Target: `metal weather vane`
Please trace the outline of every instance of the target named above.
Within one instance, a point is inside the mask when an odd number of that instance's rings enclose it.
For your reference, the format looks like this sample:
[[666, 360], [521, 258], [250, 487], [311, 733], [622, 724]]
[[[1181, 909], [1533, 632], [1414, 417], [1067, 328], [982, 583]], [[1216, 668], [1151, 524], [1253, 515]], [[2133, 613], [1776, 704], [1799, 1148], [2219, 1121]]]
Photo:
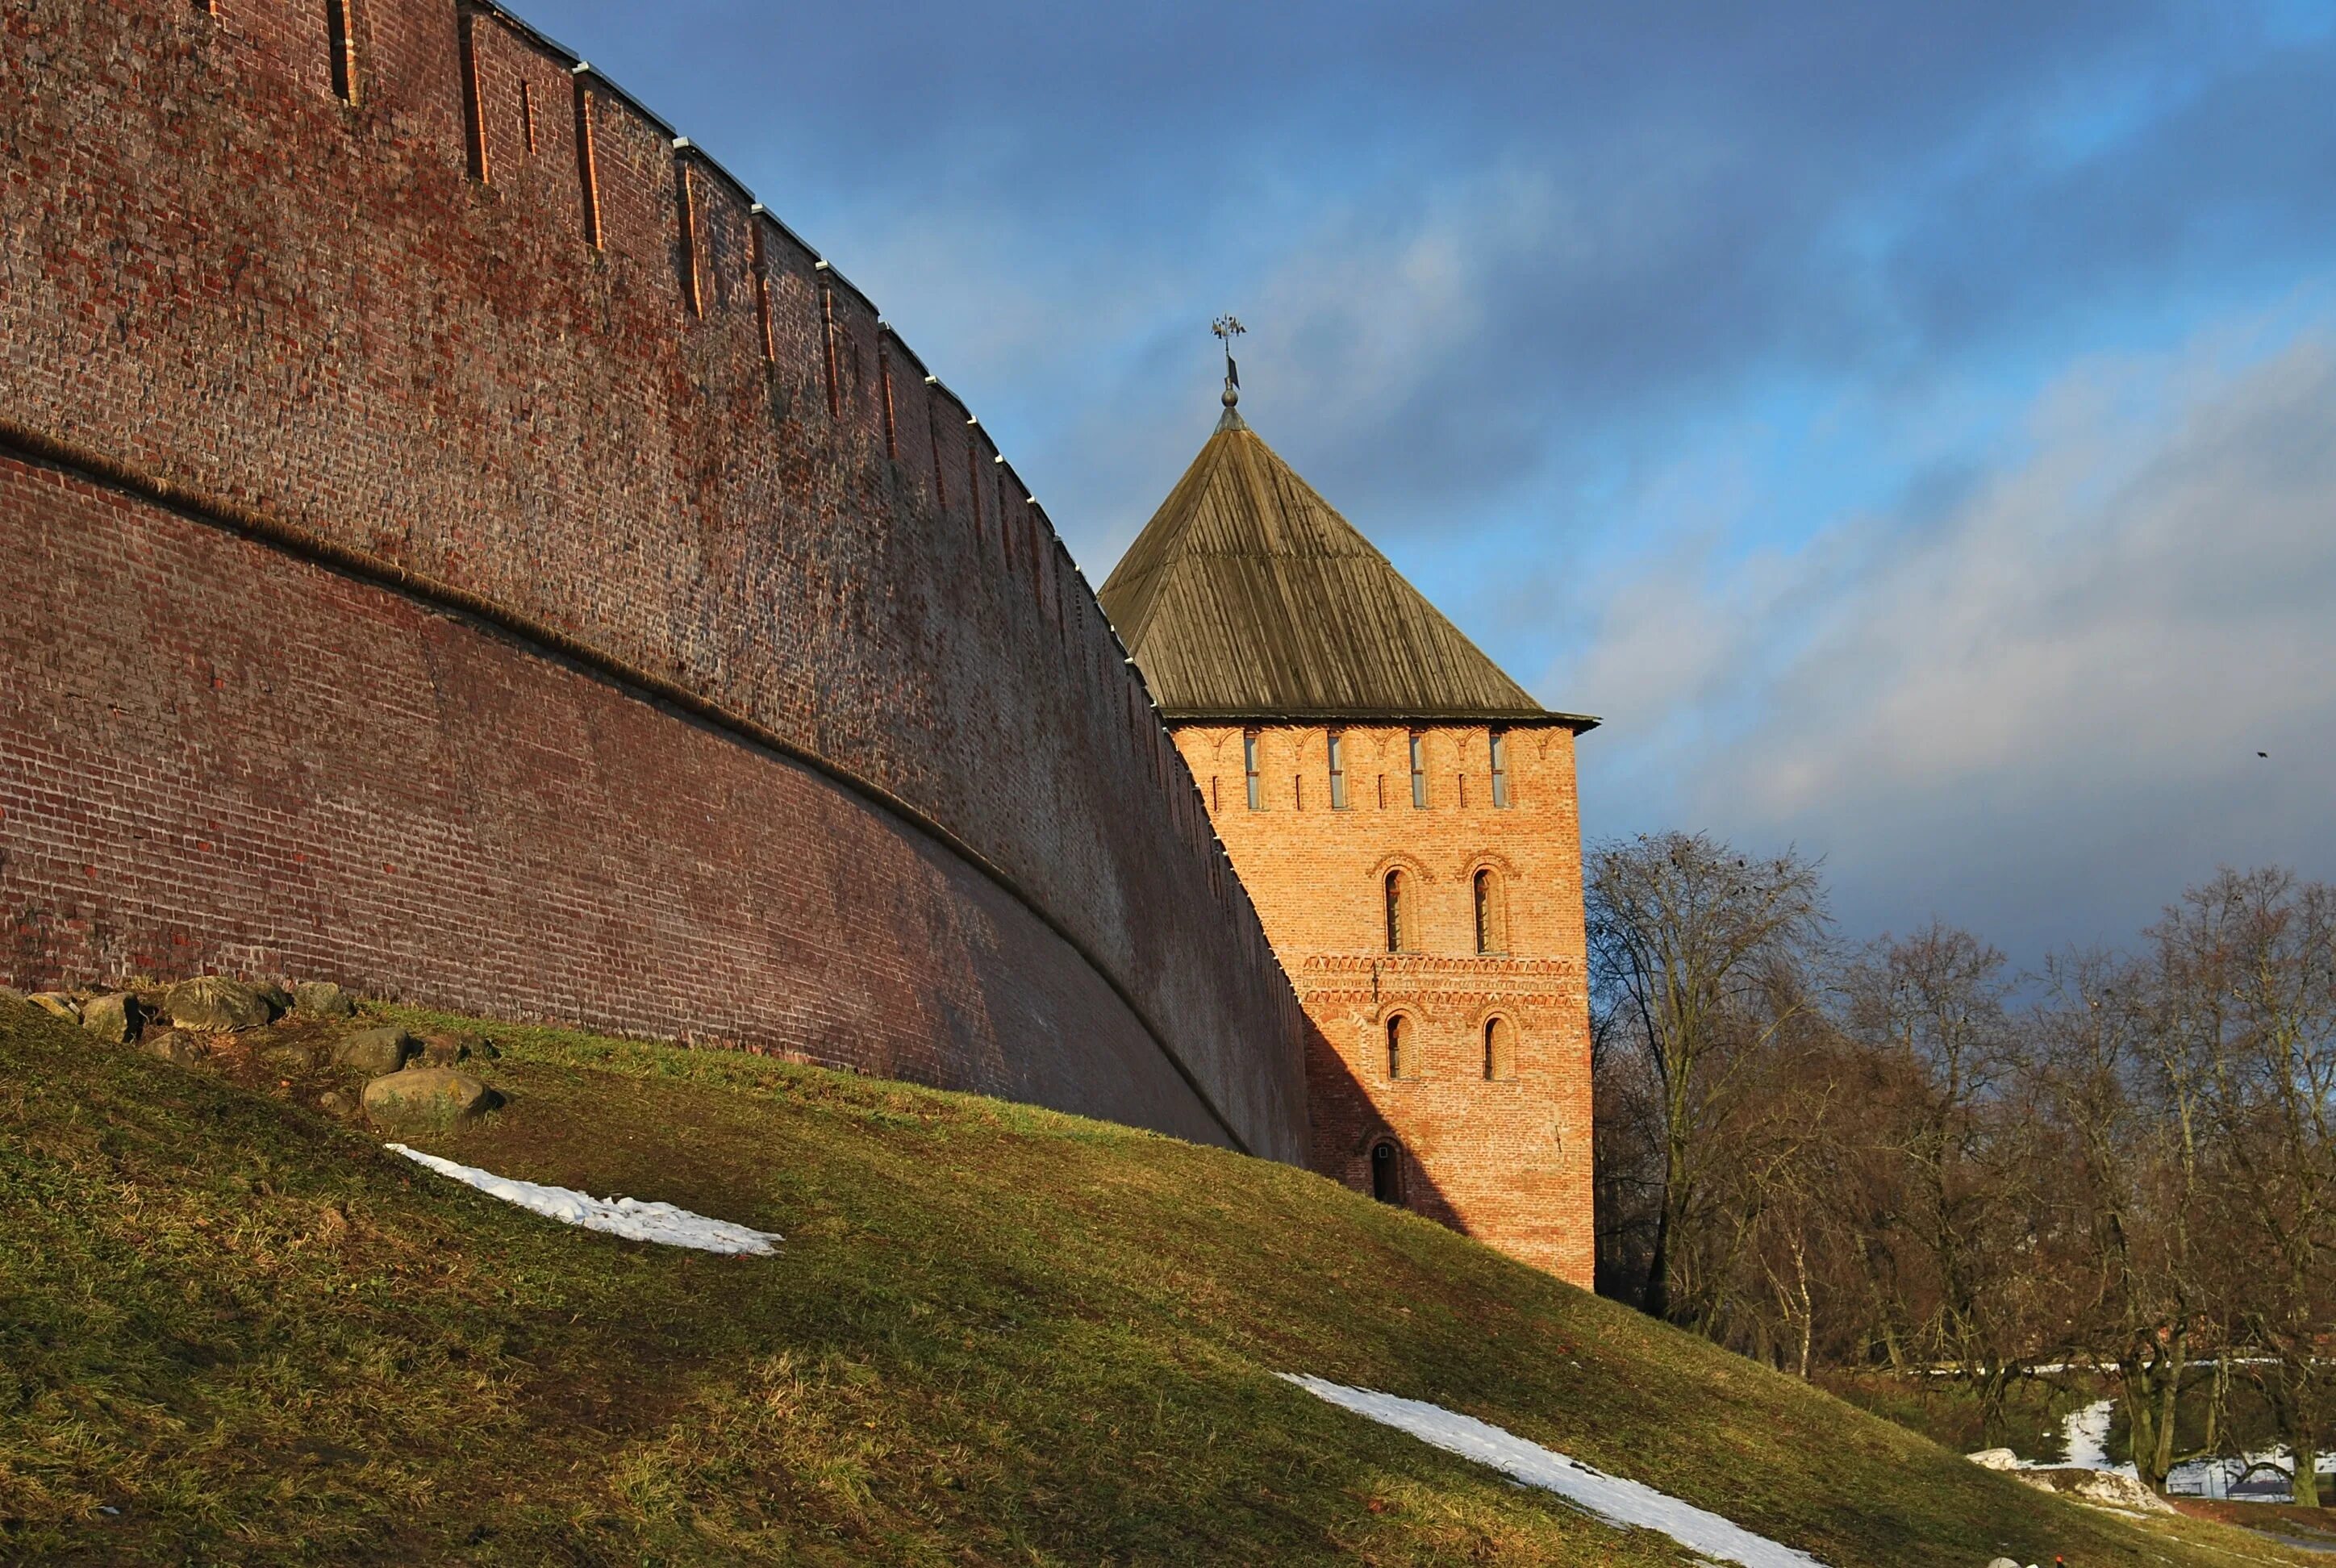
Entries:
[[1222, 401], [1229, 409], [1237, 402], [1240, 385], [1237, 365], [1232, 352], [1233, 339], [1245, 334], [1246, 329], [1237, 317], [1231, 315], [1222, 315], [1213, 319], [1212, 326], [1212, 335], [1222, 343], [1226, 363], [1226, 383]]

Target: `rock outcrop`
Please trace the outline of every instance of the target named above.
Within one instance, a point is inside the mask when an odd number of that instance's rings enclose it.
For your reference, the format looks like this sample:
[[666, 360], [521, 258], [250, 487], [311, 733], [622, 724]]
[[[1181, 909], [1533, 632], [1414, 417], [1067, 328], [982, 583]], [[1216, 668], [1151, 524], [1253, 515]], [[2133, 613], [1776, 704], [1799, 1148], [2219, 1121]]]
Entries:
[[272, 1018], [268, 1004], [257, 987], [219, 976], [202, 976], [169, 987], [161, 996], [158, 1010], [177, 1028], [215, 1033], [228, 1033], [265, 1026]]
[[141, 1012], [134, 997], [127, 993], [112, 993], [93, 998], [82, 1006], [80, 1021], [84, 1029], [108, 1044], [122, 1044], [136, 1037], [141, 1019]]
[[332, 1060], [336, 1065], [375, 1076], [397, 1073], [421, 1049], [418, 1042], [404, 1029], [391, 1026], [364, 1030], [347, 1037], [333, 1048]]
[[297, 1012], [321, 1018], [345, 1018], [355, 1015], [354, 1003], [339, 985], [327, 981], [303, 981], [293, 986], [291, 991], [291, 1007]]
[[478, 1078], [449, 1068], [419, 1066], [377, 1077], [366, 1085], [362, 1099], [367, 1116], [379, 1125], [404, 1126], [465, 1121], [476, 1118], [500, 1103], [499, 1098]]

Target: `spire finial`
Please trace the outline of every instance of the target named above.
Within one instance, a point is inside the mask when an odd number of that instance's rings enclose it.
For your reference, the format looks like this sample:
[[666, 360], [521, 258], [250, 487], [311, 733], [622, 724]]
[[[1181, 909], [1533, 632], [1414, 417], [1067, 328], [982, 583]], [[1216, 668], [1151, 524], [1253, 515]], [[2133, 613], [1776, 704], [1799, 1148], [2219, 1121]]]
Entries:
[[1226, 365], [1225, 385], [1221, 400], [1227, 409], [1234, 408], [1239, 400], [1239, 381], [1237, 365], [1232, 354], [1233, 338], [1245, 334], [1246, 329], [1235, 316], [1224, 315], [1215, 318], [1212, 325], [1212, 333], [1223, 345]]

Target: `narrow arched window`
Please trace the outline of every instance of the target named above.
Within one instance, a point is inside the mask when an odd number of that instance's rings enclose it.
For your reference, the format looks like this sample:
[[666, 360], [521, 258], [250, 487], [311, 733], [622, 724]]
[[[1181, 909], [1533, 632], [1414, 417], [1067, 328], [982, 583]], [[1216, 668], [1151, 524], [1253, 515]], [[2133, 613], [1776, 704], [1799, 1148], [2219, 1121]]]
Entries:
[[1248, 809], [1254, 811], [1261, 810], [1261, 786], [1258, 752], [1258, 731], [1244, 731], [1243, 746]]
[[1496, 809], [1507, 809], [1510, 804], [1508, 779], [1506, 734], [1495, 729], [1491, 733], [1489, 744], [1492, 803]]
[[1408, 736], [1408, 754], [1411, 777], [1412, 803], [1415, 809], [1425, 809], [1427, 804], [1427, 790], [1422, 735], [1413, 731]]
[[1399, 1152], [1390, 1140], [1380, 1140], [1373, 1144], [1369, 1158], [1372, 1195], [1379, 1203], [1398, 1205], [1401, 1202], [1401, 1174]]
[[357, 100], [357, 83], [350, 0], [326, 0], [326, 14], [330, 82], [335, 94], [353, 105]]
[[1497, 876], [1490, 868], [1477, 870], [1474, 879], [1474, 898], [1476, 952], [1486, 955], [1503, 953], [1507, 950], [1504, 914]]
[[1514, 1028], [1506, 1018], [1496, 1017], [1486, 1020], [1484, 1030], [1484, 1076], [1488, 1080], [1506, 1079], [1514, 1076]]
[[1389, 1078], [1403, 1078], [1410, 1066], [1408, 1058], [1411, 1031], [1407, 1017], [1398, 1014], [1389, 1017], [1386, 1025], [1387, 1071]]
[[1407, 907], [1408, 879], [1404, 872], [1399, 869], [1388, 872], [1385, 883], [1386, 950], [1392, 954], [1411, 950], [1413, 936], [1411, 912]]
[[1328, 735], [1328, 750], [1330, 805], [1333, 810], [1343, 811], [1348, 808], [1343, 733], [1334, 730]]

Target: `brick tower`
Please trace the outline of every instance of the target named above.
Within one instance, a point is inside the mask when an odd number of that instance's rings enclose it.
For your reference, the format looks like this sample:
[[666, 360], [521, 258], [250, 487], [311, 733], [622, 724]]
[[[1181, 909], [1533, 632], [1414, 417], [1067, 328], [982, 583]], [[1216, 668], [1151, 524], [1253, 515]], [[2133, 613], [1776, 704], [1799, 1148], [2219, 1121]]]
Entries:
[[1591, 1092], [1574, 737], [1596, 720], [1545, 710], [1468, 640], [1254, 433], [1238, 413], [1231, 380], [1217, 429], [1100, 592], [1202, 791], [1216, 829], [1309, 1015], [1309, 1098], [1317, 1170], [1458, 1229], [1585, 1288], [1592, 1276]]

